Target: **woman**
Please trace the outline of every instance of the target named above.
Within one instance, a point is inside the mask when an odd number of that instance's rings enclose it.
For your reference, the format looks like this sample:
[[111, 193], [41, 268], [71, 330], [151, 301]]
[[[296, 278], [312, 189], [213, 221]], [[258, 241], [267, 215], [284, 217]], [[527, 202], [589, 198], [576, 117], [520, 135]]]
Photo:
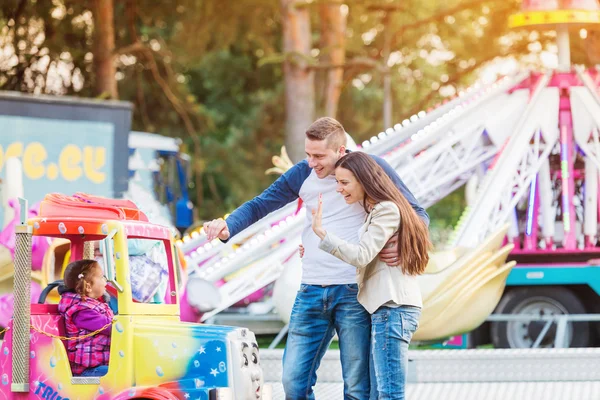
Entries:
[[[358, 300], [371, 315], [372, 325], [371, 349], [372, 355], [372, 366], [371, 379], [375, 380], [379, 399], [403, 399], [408, 363], [408, 347], [413, 334], [417, 330], [422, 304], [422, 300], [416, 276], [424, 272], [429, 259], [428, 252], [431, 246], [427, 228], [381, 167], [367, 154], [360, 152], [351, 152], [336, 163], [335, 173], [338, 184], [337, 191], [344, 196], [347, 204], [361, 203], [368, 214], [365, 223], [359, 231], [359, 244], [351, 244], [326, 231], [322, 226], [322, 201], [320, 197], [317, 211], [313, 210], [313, 231], [321, 240], [319, 247], [342, 260], [357, 267]], [[399, 234], [398, 242], [400, 266], [390, 267], [378, 259], [378, 254], [397, 230]]]

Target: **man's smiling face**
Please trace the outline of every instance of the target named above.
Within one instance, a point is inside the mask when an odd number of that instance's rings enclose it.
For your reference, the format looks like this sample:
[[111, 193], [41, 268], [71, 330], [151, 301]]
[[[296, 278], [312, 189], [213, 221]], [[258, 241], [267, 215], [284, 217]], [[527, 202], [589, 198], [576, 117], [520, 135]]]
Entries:
[[339, 148], [335, 149], [328, 145], [327, 140], [311, 140], [307, 138], [305, 141], [305, 150], [310, 168], [313, 168], [319, 179], [322, 179], [334, 173], [336, 163], [345, 153], [345, 146], [340, 146]]

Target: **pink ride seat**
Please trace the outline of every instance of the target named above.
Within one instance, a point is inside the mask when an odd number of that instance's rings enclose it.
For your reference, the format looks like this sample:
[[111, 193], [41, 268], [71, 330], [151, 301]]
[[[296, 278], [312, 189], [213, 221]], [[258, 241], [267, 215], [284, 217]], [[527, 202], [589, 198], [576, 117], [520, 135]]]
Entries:
[[[43, 326], [45, 332], [64, 337], [66, 334], [65, 322], [63, 317], [58, 310], [58, 304], [31, 304], [31, 316], [32, 320], [40, 320], [44, 322], [38, 326]], [[62, 340], [66, 350], [67, 348], [65, 340]]]

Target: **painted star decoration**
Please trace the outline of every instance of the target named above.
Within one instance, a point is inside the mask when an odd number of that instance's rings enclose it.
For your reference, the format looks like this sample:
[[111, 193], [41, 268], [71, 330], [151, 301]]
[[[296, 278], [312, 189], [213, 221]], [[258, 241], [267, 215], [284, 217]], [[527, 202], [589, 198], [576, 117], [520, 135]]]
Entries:
[[211, 371], [210, 374], [212, 374], [215, 378], [216, 376], [219, 372], [218, 373], [217, 369], [212, 369], [211, 367]]

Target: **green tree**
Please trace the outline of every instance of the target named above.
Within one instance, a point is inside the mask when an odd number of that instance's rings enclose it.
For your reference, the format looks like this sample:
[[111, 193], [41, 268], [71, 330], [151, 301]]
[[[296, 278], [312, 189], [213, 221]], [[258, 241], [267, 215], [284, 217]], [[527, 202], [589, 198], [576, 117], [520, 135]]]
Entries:
[[[393, 124], [455, 95], [474, 81], [482, 68], [502, 58], [515, 58], [524, 66], [539, 65], [539, 52], [552, 48], [553, 34], [533, 31], [511, 31], [507, 25], [508, 16], [519, 9], [519, 0], [405, 0], [292, 1], [274, 0], [238, 0], [232, 8], [214, 0], [174, 0], [166, 3], [147, 0], [98, 0], [76, 1], [4, 0], [0, 6], [0, 89], [36, 93], [115, 97], [114, 85], [105, 83], [114, 75], [118, 98], [134, 102], [133, 129], [181, 137], [192, 155], [194, 179], [189, 183], [201, 218], [212, 218], [231, 210], [266, 187], [274, 178], [263, 173], [270, 165], [270, 156], [278, 153], [287, 133], [295, 138], [292, 145], [302, 158], [302, 130], [317, 115], [335, 115], [358, 142], [383, 130], [384, 103], [390, 105]], [[572, 35], [572, 60], [577, 63], [591, 64], [599, 55], [596, 36], [592, 31], [584, 41], [575, 30]], [[99, 19], [113, 21], [113, 29], [95, 30]], [[106, 52], [113, 44], [99, 46], [102, 37], [114, 35], [114, 50]], [[292, 130], [286, 115], [300, 115]], [[290, 76], [297, 91], [290, 97]], [[302, 23], [286, 31], [294, 20]], [[112, 65], [116, 71], [99, 73]], [[294, 100], [303, 104], [301, 109], [294, 108]], [[390, 83], [384, 92], [384, 78]], [[300, 87], [314, 79], [310, 87]]]
[[[195, 192], [191, 193], [203, 216], [213, 215], [226, 207], [221, 203], [215, 209], [205, 207], [203, 201], [205, 190], [214, 198], [219, 198], [213, 176], [204, 177], [204, 170], [216, 156], [216, 152], [204, 153], [203, 142], [210, 146], [216, 129], [222, 129], [223, 123], [211, 119], [221, 115], [206, 107], [189, 88], [194, 86], [190, 81], [199, 70], [198, 65], [214, 68], [210, 63], [201, 64], [205, 56], [227, 50], [236, 43], [241, 43], [237, 51], [251, 56], [254, 64], [245, 64], [250, 69], [240, 76], [222, 77], [229, 81], [211, 82], [212, 88], [227, 86], [241, 76], [257, 70], [256, 58], [272, 53], [271, 48], [277, 41], [271, 39], [281, 32], [272, 14], [278, 4], [271, 0], [238, 2], [239, 7], [225, 15], [216, 2], [180, 0], [167, 3], [139, 0], [116, 2], [109, 0], [93, 0], [81, 2], [8, 0], [0, 5], [0, 46], [5, 57], [0, 60], [0, 87], [5, 90], [16, 90], [33, 93], [80, 95], [86, 97], [96, 96], [126, 99], [135, 103], [133, 129], [183, 137], [192, 155]], [[222, 144], [236, 146], [261, 130], [242, 132], [234, 124], [226, 131], [235, 135], [223, 140]], [[217, 162], [255, 165], [254, 155], [265, 157], [260, 152], [241, 159], [231, 151], [227, 151], [228, 159]], [[260, 106], [268, 110], [269, 89], [259, 88], [252, 94], [257, 101], [268, 100]], [[260, 75], [256, 77], [272, 88], [281, 77]], [[241, 114], [249, 112], [257, 126], [264, 121], [258, 111], [242, 109]], [[230, 203], [241, 200], [229, 198], [228, 190], [223, 198]], [[237, 174], [231, 174], [232, 185], [237, 183]]]

